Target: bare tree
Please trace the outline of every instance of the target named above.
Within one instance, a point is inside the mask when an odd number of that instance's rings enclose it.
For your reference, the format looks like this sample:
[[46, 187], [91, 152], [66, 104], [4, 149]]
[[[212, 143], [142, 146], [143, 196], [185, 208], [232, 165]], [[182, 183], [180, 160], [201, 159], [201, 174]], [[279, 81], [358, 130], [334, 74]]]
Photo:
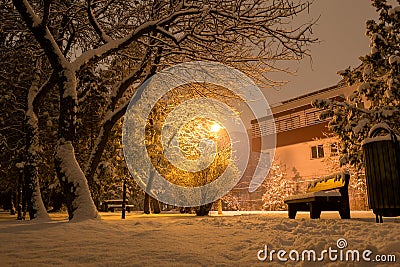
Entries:
[[[184, 60], [206, 60], [219, 61], [237, 67], [247, 72], [257, 69], [259, 73], [271, 68], [275, 60], [300, 58], [307, 53], [307, 45], [314, 40], [309, 37], [311, 24], [304, 24], [297, 27], [288, 25], [295, 15], [308, 9], [309, 3], [282, 1], [264, 1], [258, 0], [238, 1], [164, 1], [160, 0], [136, 1], [82, 1], [74, 2], [72, 6], [78, 10], [79, 21], [71, 24], [71, 30], [63, 36], [63, 42], [57, 43], [56, 30], [51, 27], [51, 19], [60, 14], [52, 11], [52, 0], [32, 1], [13, 0], [14, 5], [44, 52], [52, 68], [60, 95], [59, 106], [58, 140], [56, 148], [55, 163], [57, 174], [65, 195], [70, 219], [86, 219], [99, 217], [92, 200], [85, 175], [75, 157], [73, 142], [75, 138], [76, 121], [75, 117], [79, 106], [76, 82], [78, 73], [89, 66], [102, 66], [105, 60], [123, 53], [135, 63], [134, 71], [126, 77], [112, 91], [97, 145], [101, 144], [101, 138], [107, 138], [107, 132], [124, 112], [127, 102], [123, 100], [132, 95], [135, 90], [129, 86], [135, 83], [139, 84], [150, 74], [156, 70]], [[79, 39], [73, 53], [68, 54], [64, 53], [67, 48], [71, 48], [71, 35]], [[91, 158], [96, 158], [105, 149], [94, 148]], [[81, 31], [73, 30], [74, 26], [81, 25]], [[90, 163], [89, 169], [96, 168], [96, 164]], [[266, 80], [261, 76], [257, 76], [257, 80]], [[77, 19], [75, 15], [71, 15], [71, 20]], [[88, 39], [92, 38], [92, 42], [83, 42]]]

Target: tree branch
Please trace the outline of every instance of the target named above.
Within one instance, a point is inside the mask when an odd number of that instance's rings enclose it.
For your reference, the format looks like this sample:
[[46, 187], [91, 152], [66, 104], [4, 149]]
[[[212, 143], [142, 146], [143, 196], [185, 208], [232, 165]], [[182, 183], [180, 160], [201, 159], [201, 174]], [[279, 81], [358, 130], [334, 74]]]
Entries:
[[92, 9], [92, 2], [91, 0], [87, 0], [87, 12], [89, 21], [92, 26], [102, 42], [105, 43], [111, 42], [113, 39], [105, 33], [106, 32], [102, 29], [95, 16]]
[[45, 95], [49, 92], [52, 87], [54, 87], [57, 82], [58, 75], [57, 73], [53, 71], [51, 75], [47, 81], [40, 87], [37, 93], [34, 97], [32, 104], [33, 106], [33, 112], [34, 110], [35, 114], [38, 114], [38, 111], [43, 99], [44, 99]]
[[44, 0], [44, 8], [43, 15], [40, 27], [46, 27], [47, 25], [50, 13], [50, 8], [52, 0]]
[[84, 52], [81, 56], [77, 58], [73, 64], [74, 70], [79, 71], [84, 65], [92, 63], [102, 59], [107, 56], [116, 51], [118, 51], [126, 47], [139, 38], [150, 32], [155, 31], [157, 26], [164, 26], [173, 21], [177, 18], [183, 16], [202, 13], [204, 9], [196, 9], [192, 8], [194, 9], [183, 10], [175, 12], [163, 19], [157, 20], [148, 21], [140, 25], [136, 29], [126, 36], [104, 44], [98, 48]]
[[14, 5], [24, 21], [39, 43], [41, 47], [45, 52], [47, 56], [54, 71], [60, 71], [66, 66], [70, 64], [65, 58], [62, 53], [53, 36], [50, 32], [47, 26], [41, 25], [41, 21], [39, 17], [35, 13], [31, 5], [25, 0], [13, 0]]

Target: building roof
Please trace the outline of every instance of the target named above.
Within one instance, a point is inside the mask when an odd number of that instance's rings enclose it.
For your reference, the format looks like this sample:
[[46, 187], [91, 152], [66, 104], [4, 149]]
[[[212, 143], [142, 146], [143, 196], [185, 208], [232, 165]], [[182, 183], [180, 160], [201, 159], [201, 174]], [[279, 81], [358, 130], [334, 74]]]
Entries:
[[343, 82], [339, 84], [288, 100], [283, 102], [279, 105], [272, 108], [273, 118], [271, 116], [255, 119], [251, 121], [252, 127], [252, 144], [255, 151], [264, 149], [260, 147], [260, 141], [263, 136], [268, 136], [274, 132], [277, 134], [277, 147], [313, 140], [315, 138], [320, 138], [324, 137], [324, 132], [329, 132], [327, 128], [328, 122], [319, 120], [319, 116], [322, 110], [313, 107], [311, 104], [313, 100], [321, 98], [342, 101], [351, 93], [355, 90], [355, 86], [346, 86]]
[[344, 82], [340, 82], [336, 85], [325, 88], [303, 95], [287, 100], [283, 101], [278, 105], [272, 107], [272, 112], [274, 116], [282, 112], [302, 107], [310, 106], [313, 100], [321, 98], [332, 99], [336, 97], [341, 97], [346, 98], [350, 93], [354, 91], [355, 86], [347, 86]]

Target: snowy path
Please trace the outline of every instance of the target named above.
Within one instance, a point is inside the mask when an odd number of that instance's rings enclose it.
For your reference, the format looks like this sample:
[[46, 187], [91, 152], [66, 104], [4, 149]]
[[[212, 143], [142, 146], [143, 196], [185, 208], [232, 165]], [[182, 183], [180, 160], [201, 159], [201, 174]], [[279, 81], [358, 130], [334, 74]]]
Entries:
[[[58, 220], [45, 223], [19, 222], [9, 218], [4, 214], [0, 214], [0, 266], [184, 266], [275, 266], [279, 261], [275, 256], [273, 264], [269, 262], [260, 262], [257, 258], [257, 252], [266, 245], [271, 249], [299, 250], [312, 249], [318, 252], [331, 247], [337, 249], [336, 243], [339, 238], [346, 238], [348, 245], [347, 249], [370, 250], [375, 254], [393, 254], [400, 262], [400, 218], [384, 218], [384, 224], [375, 224], [373, 214], [369, 212], [352, 212], [352, 220], [340, 220], [335, 213], [323, 213], [320, 220], [309, 220], [306, 214], [301, 214], [297, 220], [289, 220], [282, 211], [256, 214], [231, 216], [233, 213], [225, 213], [225, 216], [198, 217], [177, 214], [149, 215], [130, 213], [125, 221], [120, 220], [120, 213], [102, 214], [103, 221], [89, 221], [77, 223], [69, 223], [62, 219], [65, 215], [57, 216]], [[333, 266], [343, 266], [345, 262], [331, 262], [327, 259], [323, 262]], [[310, 263], [288, 262], [294, 265], [310, 266]], [[364, 261], [355, 266], [366, 266]], [[388, 266], [396, 266], [387, 262]], [[320, 262], [315, 266], [321, 266]]]

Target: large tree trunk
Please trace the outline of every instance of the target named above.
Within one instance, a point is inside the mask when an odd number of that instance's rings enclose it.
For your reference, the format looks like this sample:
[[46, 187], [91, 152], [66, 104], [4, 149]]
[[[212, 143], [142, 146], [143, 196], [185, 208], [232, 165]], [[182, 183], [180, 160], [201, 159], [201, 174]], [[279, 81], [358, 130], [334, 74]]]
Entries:
[[196, 215], [199, 216], [204, 216], [208, 215], [210, 210], [211, 210], [212, 206], [213, 203], [207, 203], [209, 204], [202, 205], [195, 208]]
[[90, 219], [100, 218], [90, 194], [89, 188], [85, 177], [79, 165], [76, 160], [73, 147], [71, 141], [64, 141], [61, 137], [58, 141], [55, 158], [55, 165], [57, 174], [64, 194], [70, 220], [78, 221]]
[[76, 79], [74, 71], [65, 68], [60, 74], [58, 82], [60, 93], [59, 134], [56, 150], [55, 161], [56, 172], [64, 194], [70, 220], [78, 221], [82, 220], [100, 218], [91, 196], [86, 178], [79, 165], [76, 159], [74, 151], [73, 142], [75, 135], [77, 105], [76, 86]]
[[157, 214], [161, 213], [161, 205], [159, 201], [157, 199], [153, 198], [152, 199], [151, 203], [152, 202], [153, 211], [156, 215]]
[[161, 210], [160, 202], [156, 199], [152, 197], [148, 194], [145, 191], [144, 204], [144, 212], [145, 214], [149, 214], [153, 211], [154, 214], [158, 214], [162, 211]]
[[150, 196], [146, 191], [150, 191], [150, 190], [152, 186], [154, 175], [155, 175], [154, 170], [151, 170], [150, 172], [150, 176], [149, 181], [146, 188], [145, 192], [144, 205], [144, 213], [146, 214], [150, 214], [151, 212], [152, 207], [153, 205], [153, 210], [155, 214], [159, 214], [161, 211], [160, 202], [156, 199]]
[[46, 210], [42, 200], [39, 184], [39, 180], [38, 165], [39, 157], [38, 153], [39, 145], [39, 136], [38, 121], [36, 116], [32, 110], [28, 110], [26, 116], [27, 120], [26, 127], [26, 161], [24, 167], [24, 172], [25, 192], [27, 208], [29, 214], [30, 220], [37, 219], [45, 220], [49, 220], [50, 218]]
[[39, 73], [39, 68], [34, 75], [34, 78], [28, 93], [28, 108], [26, 114], [25, 124], [26, 142], [26, 161], [24, 165], [24, 173], [25, 193], [27, 208], [29, 214], [30, 220], [36, 219], [45, 220], [50, 220], [42, 200], [39, 183], [38, 163], [39, 161], [39, 136], [38, 117], [34, 110], [33, 102], [38, 93], [39, 89], [38, 87], [40, 80]]
[[150, 199], [151, 199], [150, 195], [145, 192], [144, 203], [144, 213], [146, 214], [150, 214], [151, 212], [151, 204]]

